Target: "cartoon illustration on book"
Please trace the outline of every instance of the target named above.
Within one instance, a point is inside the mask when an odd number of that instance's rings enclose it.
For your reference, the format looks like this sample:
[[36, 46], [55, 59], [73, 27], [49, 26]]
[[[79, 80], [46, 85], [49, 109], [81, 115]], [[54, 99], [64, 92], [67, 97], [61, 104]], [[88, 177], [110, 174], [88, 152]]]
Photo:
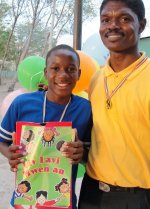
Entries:
[[23, 152], [27, 152], [29, 154], [33, 151], [34, 145], [35, 134], [34, 134], [33, 130], [29, 129], [30, 130], [24, 130], [22, 135], [21, 137], [21, 141], [20, 139], [21, 143], [20, 143], [22, 147], [22, 149], [21, 151]]
[[18, 188], [21, 183], [28, 182], [30, 186], [26, 186], [20, 195], [17, 188], [18, 195], [17, 193], [18, 198], [15, 198], [15, 209], [38, 209], [44, 207], [48, 209], [56, 208], [59, 209], [72, 209], [71, 200], [71, 191], [70, 187], [71, 181], [71, 175], [72, 167], [70, 163], [69, 159], [63, 156], [60, 151], [63, 143], [71, 141], [73, 137], [72, 126], [71, 122], [49, 122], [44, 126], [40, 124], [31, 123], [23, 122], [18, 122], [17, 126], [16, 139], [16, 144], [24, 146], [24, 150], [20, 150], [28, 153], [24, 157], [24, 162], [18, 165], [18, 168], [16, 176], [16, 184]]
[[59, 193], [63, 194], [63, 196], [67, 198], [70, 197], [70, 184], [69, 184], [67, 179], [66, 178], [62, 178], [61, 182], [55, 186], [55, 190], [61, 192]]
[[38, 206], [50, 206], [55, 204], [64, 197], [63, 196], [62, 194], [61, 196], [56, 198], [57, 199], [51, 200], [47, 200], [48, 193], [46, 192], [48, 191], [41, 191], [43, 190], [36, 192], [36, 201], [35, 208], [38, 208]]
[[22, 143], [26, 144], [27, 143], [34, 139], [34, 135], [35, 136], [33, 132], [33, 130], [29, 129], [30, 130], [25, 130], [22, 135], [21, 142], [22, 140]]
[[55, 136], [59, 136], [59, 134], [56, 129], [55, 127], [45, 127], [43, 131], [43, 133], [42, 142], [43, 146], [51, 146], [52, 143], [53, 145], [55, 138]]
[[42, 142], [43, 146], [47, 146], [45, 145], [50, 146], [51, 146], [52, 143], [54, 143], [55, 137], [55, 135], [53, 131], [49, 128], [45, 128], [43, 133]]
[[33, 197], [31, 196], [26, 195], [26, 193], [30, 191], [31, 187], [30, 183], [27, 181], [21, 181], [17, 186], [16, 190], [14, 191], [14, 195], [15, 199], [18, 198], [24, 198], [28, 200], [28, 201], [32, 201]]
[[63, 140], [62, 140], [58, 142], [56, 146], [56, 147], [59, 152], [61, 148], [65, 141]]

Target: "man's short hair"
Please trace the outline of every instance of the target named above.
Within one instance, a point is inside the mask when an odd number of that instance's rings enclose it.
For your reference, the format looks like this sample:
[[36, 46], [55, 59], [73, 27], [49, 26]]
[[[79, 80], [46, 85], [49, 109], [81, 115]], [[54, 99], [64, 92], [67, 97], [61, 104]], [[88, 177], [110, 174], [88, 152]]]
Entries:
[[134, 12], [137, 16], [139, 21], [143, 20], [145, 17], [145, 8], [144, 4], [142, 0], [103, 0], [101, 5], [100, 8], [100, 15], [105, 6], [108, 2], [121, 2], [123, 3]]

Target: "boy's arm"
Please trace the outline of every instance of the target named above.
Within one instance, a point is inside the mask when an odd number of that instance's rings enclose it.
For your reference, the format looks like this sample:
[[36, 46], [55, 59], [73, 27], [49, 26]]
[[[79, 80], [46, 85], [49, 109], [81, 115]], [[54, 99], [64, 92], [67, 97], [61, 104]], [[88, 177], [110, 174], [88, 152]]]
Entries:
[[4, 142], [0, 142], [0, 153], [7, 158], [9, 158], [9, 145], [8, 144]]
[[4, 142], [0, 142], [0, 151], [2, 154], [3, 155], [8, 159], [8, 162], [10, 166], [11, 171], [15, 172], [16, 170], [17, 172], [17, 165], [22, 162], [23, 162], [25, 161], [21, 158], [27, 153], [21, 153], [18, 151], [22, 148], [20, 146], [16, 145], [13, 144], [9, 146], [8, 144]]

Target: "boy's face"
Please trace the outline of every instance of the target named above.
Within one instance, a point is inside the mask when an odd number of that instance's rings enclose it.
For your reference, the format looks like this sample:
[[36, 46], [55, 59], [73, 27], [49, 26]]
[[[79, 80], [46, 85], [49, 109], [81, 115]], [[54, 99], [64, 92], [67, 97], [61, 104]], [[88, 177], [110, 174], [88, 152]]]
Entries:
[[65, 49], [65, 50], [60, 49], [53, 52], [52, 53], [48, 59], [47, 64], [47, 66], [45, 70], [45, 75], [48, 81], [48, 88], [49, 94], [52, 100], [53, 99], [67, 97], [71, 95], [72, 91], [76, 84], [80, 76], [80, 72], [79, 65], [76, 55], [72, 52], [68, 50]]
[[145, 24], [145, 20], [139, 22], [137, 15], [129, 8], [123, 2], [113, 1], [109, 1], [104, 7], [101, 13], [100, 20], [100, 33], [102, 40], [105, 45], [110, 51], [119, 52], [123, 51], [126, 52], [130, 52], [137, 49], [138, 42], [140, 33], [144, 30]]

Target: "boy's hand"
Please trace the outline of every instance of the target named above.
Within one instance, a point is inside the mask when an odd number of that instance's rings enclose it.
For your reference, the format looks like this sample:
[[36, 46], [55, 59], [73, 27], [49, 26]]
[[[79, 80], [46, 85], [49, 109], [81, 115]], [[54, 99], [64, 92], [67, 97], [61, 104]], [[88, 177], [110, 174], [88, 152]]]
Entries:
[[16, 172], [17, 170], [17, 165], [20, 163], [24, 162], [24, 160], [25, 159], [21, 158], [27, 154], [24, 152], [22, 152], [22, 146], [18, 145], [15, 145], [15, 133], [13, 133], [12, 137], [13, 143], [10, 147], [9, 145], [8, 152], [8, 160], [10, 167], [11, 171]]
[[8, 150], [9, 154], [8, 157], [9, 155], [8, 159], [11, 171], [16, 172], [17, 170], [17, 165], [20, 163], [24, 162], [24, 159], [21, 157], [23, 157], [27, 154], [25, 153], [20, 152], [22, 148], [22, 147], [17, 145], [11, 144], [13, 145], [9, 146]]
[[77, 130], [75, 130], [75, 141], [73, 142], [64, 142], [60, 150], [62, 153], [62, 155], [66, 157], [72, 159], [70, 160], [71, 164], [75, 164], [79, 163], [82, 159], [84, 150], [83, 145], [83, 143], [79, 140], [77, 132]]

